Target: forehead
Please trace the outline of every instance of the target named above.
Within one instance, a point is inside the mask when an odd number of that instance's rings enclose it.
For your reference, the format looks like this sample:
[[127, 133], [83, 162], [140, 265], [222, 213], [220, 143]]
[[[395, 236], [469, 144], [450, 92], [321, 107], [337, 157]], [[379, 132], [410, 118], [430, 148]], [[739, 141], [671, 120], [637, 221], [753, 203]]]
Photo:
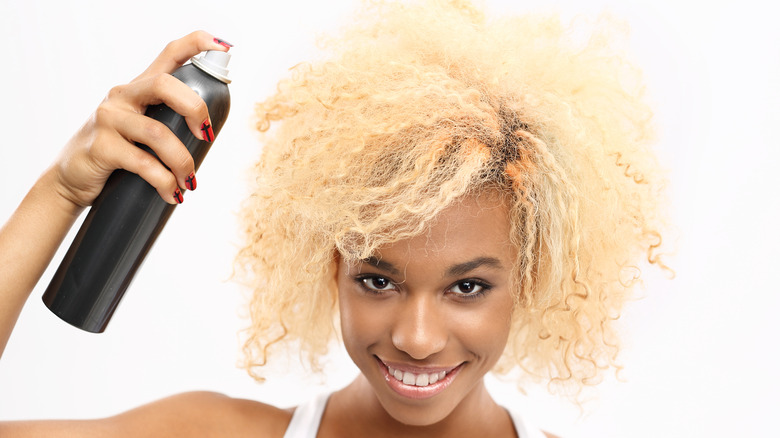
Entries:
[[419, 235], [383, 246], [376, 255], [379, 259], [409, 256], [414, 257], [441, 257], [455, 261], [465, 258], [471, 258], [476, 255], [485, 255], [508, 261], [512, 259], [513, 248], [510, 242], [510, 223], [507, 202], [495, 192], [486, 192], [478, 195], [467, 196], [455, 201], [432, 220], [426, 231]]

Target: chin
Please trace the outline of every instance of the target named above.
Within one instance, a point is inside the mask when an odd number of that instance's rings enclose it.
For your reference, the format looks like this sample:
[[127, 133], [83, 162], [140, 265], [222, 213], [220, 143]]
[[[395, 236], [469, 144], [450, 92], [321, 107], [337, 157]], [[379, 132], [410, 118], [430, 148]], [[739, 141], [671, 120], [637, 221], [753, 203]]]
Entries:
[[[379, 400], [386, 412], [396, 421], [407, 426], [418, 427], [433, 426], [448, 417], [454, 407], [449, 408], [442, 403], [431, 403], [427, 405], [406, 404], [400, 403], [396, 400], [387, 401], [380, 397]], [[443, 403], [447, 400], [441, 400]]]

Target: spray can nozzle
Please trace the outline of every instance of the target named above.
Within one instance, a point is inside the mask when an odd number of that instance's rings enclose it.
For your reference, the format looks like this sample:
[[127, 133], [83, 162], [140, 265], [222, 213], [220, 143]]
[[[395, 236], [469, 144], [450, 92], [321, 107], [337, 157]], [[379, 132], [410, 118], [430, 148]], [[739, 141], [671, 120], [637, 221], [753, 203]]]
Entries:
[[229, 71], [227, 67], [231, 57], [230, 53], [219, 51], [206, 51], [204, 55], [191, 58], [191, 62], [197, 67], [212, 76], [227, 84], [231, 83], [231, 79], [228, 77]]

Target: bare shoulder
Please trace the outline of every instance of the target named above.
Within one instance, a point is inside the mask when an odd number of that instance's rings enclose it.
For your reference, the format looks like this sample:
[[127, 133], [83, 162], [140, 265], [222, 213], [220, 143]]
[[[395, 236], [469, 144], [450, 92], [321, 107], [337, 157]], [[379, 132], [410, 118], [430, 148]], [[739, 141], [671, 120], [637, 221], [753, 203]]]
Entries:
[[282, 438], [291, 418], [291, 413], [260, 402], [231, 398], [221, 394], [210, 392], [191, 392], [177, 395], [147, 404], [115, 416], [97, 420], [60, 420], [0, 422], [0, 435], [4, 438], [24, 438], [45, 436], [50, 438], [67, 437], [94, 438], [109, 436], [115, 438], [150, 436], [163, 438], [184, 436], [205, 438], [218, 437], [275, 437]]
[[222, 437], [226, 436], [237, 437], [282, 437], [291, 418], [291, 413], [264, 403], [250, 400], [232, 398], [216, 392], [189, 392], [166, 398], [119, 415], [108, 420], [117, 422], [123, 430], [146, 431], [153, 427], [160, 436], [172, 436]]
[[544, 435], [548, 438], [560, 438], [558, 436], [548, 432], [542, 431]]

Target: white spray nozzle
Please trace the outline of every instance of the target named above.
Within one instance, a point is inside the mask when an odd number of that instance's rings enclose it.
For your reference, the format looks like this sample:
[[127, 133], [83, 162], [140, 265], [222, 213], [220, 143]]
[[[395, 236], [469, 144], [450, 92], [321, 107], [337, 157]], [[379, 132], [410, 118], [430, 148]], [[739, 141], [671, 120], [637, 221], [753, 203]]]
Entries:
[[229, 71], [227, 68], [231, 55], [229, 53], [220, 51], [206, 51], [204, 56], [194, 57], [191, 60], [193, 64], [202, 70], [223, 82], [229, 84], [232, 80], [228, 77]]

